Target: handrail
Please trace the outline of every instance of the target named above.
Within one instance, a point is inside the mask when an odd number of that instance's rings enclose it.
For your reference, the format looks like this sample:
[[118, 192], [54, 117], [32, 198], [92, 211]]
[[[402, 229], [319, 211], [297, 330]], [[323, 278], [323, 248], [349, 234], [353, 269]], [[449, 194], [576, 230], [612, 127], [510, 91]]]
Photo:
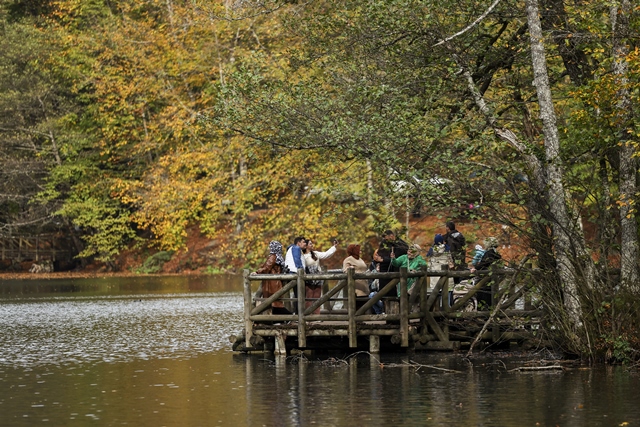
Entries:
[[[420, 339], [435, 339], [429, 336], [448, 343], [449, 337], [448, 327], [441, 327], [434, 318], [446, 319], [469, 318], [482, 315], [482, 312], [470, 315], [464, 312], [457, 312], [482, 288], [493, 279], [500, 278], [499, 282], [521, 270], [512, 268], [495, 268], [476, 272], [443, 270], [437, 271], [424, 268], [419, 271], [408, 271], [406, 267], [397, 272], [373, 272], [357, 273], [352, 268], [346, 272], [339, 270], [329, 270], [320, 273], [306, 274], [302, 268], [294, 274], [250, 274], [245, 269], [245, 306], [245, 322], [247, 346], [253, 334], [254, 322], [295, 321], [299, 348], [306, 348], [308, 321], [347, 321], [345, 333], [349, 339], [349, 347], [357, 347], [358, 323], [375, 320], [399, 321], [397, 338], [391, 339], [405, 348], [409, 345], [410, 334], [415, 334], [415, 325], [419, 325], [422, 330]], [[358, 307], [355, 286], [356, 281], [365, 279], [391, 279], [378, 293]], [[470, 278], [477, 276], [485, 276], [449, 307], [448, 300], [448, 282], [450, 278]], [[257, 300], [251, 297], [251, 282], [262, 280], [281, 280], [285, 282], [282, 288], [256, 305]], [[297, 289], [297, 314], [261, 314], [275, 302], [289, 293], [293, 289]], [[328, 285], [324, 285], [325, 292], [305, 309], [305, 280], [337, 281], [336, 285], [329, 289]], [[500, 308], [505, 310], [512, 305], [528, 291], [530, 284], [522, 284], [515, 286], [513, 279], [509, 284], [509, 288], [498, 290], [501, 294], [509, 296]], [[386, 313], [380, 315], [366, 314], [375, 304], [383, 299], [387, 301], [399, 301], [399, 314]], [[331, 307], [331, 302], [339, 300], [335, 297], [347, 288], [343, 306], [346, 310], [335, 312], [330, 309], [318, 314], [313, 314], [320, 306]], [[409, 295], [406, 281], [411, 278], [415, 278], [415, 290]], [[434, 289], [429, 291], [429, 277], [440, 277]], [[394, 290], [400, 282], [400, 297], [396, 299]], [[411, 323], [411, 319], [418, 319], [420, 323]], [[394, 294], [393, 298], [388, 299], [387, 294]], [[419, 307], [418, 311], [412, 310], [412, 306]], [[434, 331], [427, 334], [427, 327]], [[496, 283], [494, 290], [499, 289]]]

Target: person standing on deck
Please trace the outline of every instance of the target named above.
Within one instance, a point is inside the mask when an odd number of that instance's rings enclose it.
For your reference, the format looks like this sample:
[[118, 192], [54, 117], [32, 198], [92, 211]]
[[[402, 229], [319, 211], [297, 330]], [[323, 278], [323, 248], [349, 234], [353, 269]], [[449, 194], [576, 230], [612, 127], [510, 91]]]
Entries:
[[[391, 230], [386, 230], [383, 234], [378, 250], [378, 255], [383, 259], [380, 263], [380, 272], [400, 271], [398, 269], [394, 268], [391, 263], [391, 254], [393, 253], [396, 258], [406, 254], [409, 246], [406, 242], [401, 239], [396, 237], [396, 233]], [[391, 279], [379, 279], [379, 288], [381, 289], [388, 284]]]
[[[305, 269], [306, 266], [303, 251], [306, 247], [306, 239], [301, 236], [295, 238], [293, 244], [288, 247], [285, 258], [285, 265], [290, 274], [297, 274], [299, 268]], [[294, 293], [294, 298], [298, 299], [298, 293], [297, 286], [293, 287]], [[297, 301], [293, 301], [293, 309], [294, 313], [297, 313]]]
[[[310, 239], [306, 239], [306, 247], [304, 250], [304, 257], [306, 268], [306, 273], [311, 274], [316, 274], [321, 272], [320, 265], [320, 260], [330, 258], [337, 250], [338, 240], [333, 240], [333, 246], [324, 252], [316, 251], [314, 249], [314, 242]], [[322, 293], [322, 280], [305, 280], [306, 294], [305, 308], [310, 307], [315, 301], [313, 300], [320, 298]], [[320, 314], [320, 307], [314, 311], [314, 314]]]
[[291, 274], [297, 274], [298, 268], [306, 268], [305, 260], [303, 252], [306, 247], [306, 239], [301, 236], [295, 238], [293, 244], [288, 247], [285, 258], [285, 264]]
[[[442, 266], [449, 266], [452, 260], [448, 246], [444, 243], [444, 237], [440, 233], [434, 235], [434, 244], [429, 250], [426, 256], [428, 258], [429, 266], [429, 270], [434, 271], [442, 271]], [[440, 278], [441, 277], [434, 276], [430, 278], [430, 288], [435, 288]]]
[[[446, 233], [443, 238], [451, 253], [453, 266], [452, 266], [451, 270], [456, 271], [462, 271], [466, 270], [466, 241], [464, 235], [457, 230], [454, 222], [448, 221], [446, 224]], [[455, 277], [453, 283], [458, 284], [462, 279]]]
[[[252, 274], [281, 274], [284, 269], [285, 261], [282, 255], [282, 244], [277, 241], [271, 241], [269, 244], [269, 255], [263, 265]], [[263, 298], [268, 298], [282, 288], [282, 280], [273, 280], [264, 280], [261, 282], [262, 294]], [[283, 302], [276, 300], [271, 305], [273, 314], [289, 314], [289, 312], [284, 306]]]
[[[343, 260], [343, 272], [347, 272], [350, 268], [354, 268], [356, 273], [365, 273], [367, 270], [367, 264], [360, 257], [360, 245], [354, 244], [350, 244], [347, 248], [347, 253], [348, 257]], [[355, 281], [355, 288], [356, 296], [360, 297], [369, 295], [369, 287], [367, 279], [359, 279]]]

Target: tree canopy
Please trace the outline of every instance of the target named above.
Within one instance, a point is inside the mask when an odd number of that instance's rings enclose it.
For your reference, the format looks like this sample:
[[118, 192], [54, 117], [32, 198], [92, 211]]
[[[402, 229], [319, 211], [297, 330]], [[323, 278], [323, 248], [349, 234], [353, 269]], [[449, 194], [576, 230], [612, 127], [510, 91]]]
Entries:
[[[560, 0], [364, 1], [227, 1], [223, 2], [168, 0], [9, 0], [0, 5], [3, 39], [0, 73], [0, 154], [3, 162], [0, 201], [0, 229], [4, 234], [26, 230], [59, 230], [77, 237], [79, 257], [112, 263], [123, 249], [135, 243], [164, 250], [183, 249], [188, 228], [195, 225], [211, 239], [222, 242], [220, 263], [236, 259], [253, 266], [261, 260], [261, 248], [271, 239], [289, 240], [302, 229], [323, 244], [337, 234], [355, 242], [399, 223], [394, 213], [410, 201], [416, 209], [446, 209], [463, 204], [482, 205], [484, 215], [517, 231], [527, 241], [536, 264], [549, 275], [538, 291], [546, 306], [559, 310], [554, 319], [575, 353], [589, 353], [597, 342], [632, 341], [621, 328], [634, 310], [603, 310], [638, 293], [637, 164], [639, 129], [636, 111], [639, 95], [638, 7], [627, 0], [566, 2]], [[620, 268], [620, 279], [612, 279], [611, 268]], [[584, 234], [585, 225], [598, 231], [594, 236]]]

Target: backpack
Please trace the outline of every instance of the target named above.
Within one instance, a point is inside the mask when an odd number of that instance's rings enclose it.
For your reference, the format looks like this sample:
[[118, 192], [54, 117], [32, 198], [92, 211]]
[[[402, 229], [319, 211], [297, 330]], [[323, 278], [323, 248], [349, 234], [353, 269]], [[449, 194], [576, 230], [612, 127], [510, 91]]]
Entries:
[[465, 252], [466, 241], [463, 235], [458, 231], [454, 231], [453, 233], [449, 234], [446, 239], [446, 243], [448, 244], [450, 252], [451, 252], [454, 258], [459, 257], [461, 253]]
[[486, 250], [480, 261], [475, 268], [478, 270], [482, 270], [486, 269], [491, 265], [502, 258], [500, 254], [498, 254], [493, 248], [489, 248], [491, 249]]

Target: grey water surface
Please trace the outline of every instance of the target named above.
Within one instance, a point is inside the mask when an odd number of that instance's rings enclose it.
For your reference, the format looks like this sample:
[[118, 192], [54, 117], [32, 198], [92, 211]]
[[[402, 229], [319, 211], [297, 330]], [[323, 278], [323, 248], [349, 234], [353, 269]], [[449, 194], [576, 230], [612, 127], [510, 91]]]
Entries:
[[242, 329], [242, 285], [240, 276], [140, 277], [126, 278], [0, 281], [0, 427], [45, 425], [62, 426], [390, 426], [640, 426], [639, 376], [623, 367], [603, 367], [520, 373], [509, 370], [524, 364], [528, 359], [488, 353], [468, 361], [463, 354], [439, 353], [397, 353], [372, 357], [365, 353], [353, 355], [341, 354], [280, 358], [265, 354], [244, 355], [232, 353], [228, 337]]

